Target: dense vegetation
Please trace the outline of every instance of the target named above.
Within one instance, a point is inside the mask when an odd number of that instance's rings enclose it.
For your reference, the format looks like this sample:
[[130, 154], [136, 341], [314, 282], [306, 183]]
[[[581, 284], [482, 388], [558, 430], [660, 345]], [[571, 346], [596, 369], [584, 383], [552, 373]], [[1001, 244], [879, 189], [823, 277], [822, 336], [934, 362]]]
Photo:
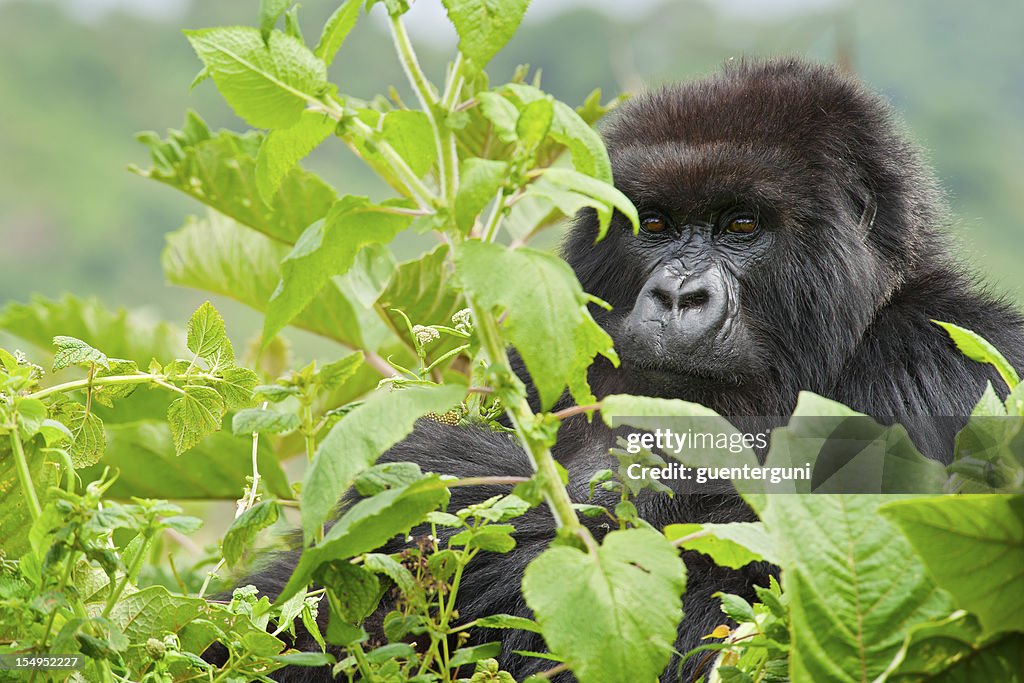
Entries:
[[[209, 80], [252, 131], [213, 131], [193, 111], [167, 136], [144, 134], [153, 165], [136, 171], [207, 206], [167, 239], [162, 268], [170, 281], [235, 299], [263, 313], [263, 335], [243, 353], [235, 353], [222, 316], [207, 301], [192, 313], [183, 332], [73, 298], [8, 306], [4, 325], [24, 340], [54, 350], [50, 374], [20, 350], [0, 351], [0, 654], [77, 654], [85, 662], [77, 681], [262, 680], [280, 666], [332, 666], [343, 681], [510, 681], [495, 663], [498, 643], [464, 647], [467, 632], [478, 628], [525, 629], [544, 634], [551, 675], [569, 668], [581, 681], [652, 681], [670, 660], [687, 575], [679, 549], [700, 551], [726, 567], [767, 560], [781, 567], [781, 580], [759, 591], [757, 604], [722, 593], [723, 623], [692, 656], [708, 659], [708, 681], [1020, 680], [1024, 669], [1024, 384], [995, 348], [966, 330], [945, 326], [964, 353], [999, 370], [1008, 398], [988, 387], [957, 444], [957, 459], [949, 469], [920, 455], [898, 427], [871, 426], [877, 439], [901, 445], [880, 455], [888, 472], [877, 491], [920, 495], [807, 495], [808, 481], [781, 495], [751, 482], [741, 490], [760, 522], [652, 528], [636, 516], [637, 483], [622, 473], [637, 457], [618, 452], [619, 469], [595, 472], [590, 484], [622, 494], [614, 510], [570, 503], [563, 471], [549, 452], [563, 414], [547, 410], [566, 389], [593, 418], [643, 428], [657, 415], [725, 421], [689, 402], [620, 395], [594, 399], [585, 372], [597, 354], [615, 360], [611, 340], [587, 312], [592, 303], [566, 264], [529, 244], [562, 217], [589, 207], [606, 225], [616, 210], [636, 225], [636, 209], [613, 187], [607, 153], [591, 126], [608, 108], [596, 92], [575, 109], [542, 91], [538, 75], [519, 69], [508, 83], [492, 86], [483, 69], [515, 32], [526, 2], [509, 0], [493, 15], [482, 0], [445, 0], [460, 46], [440, 87], [427, 80], [403, 25], [404, 1], [345, 0], [313, 41], [304, 39], [291, 1], [263, 0], [256, 27], [208, 28], [185, 33], [203, 66], [195, 81]], [[375, 460], [423, 418], [513, 431], [536, 469], [510, 493], [461, 510], [446, 509], [449, 488], [493, 483], [487, 477], [461, 480]], [[558, 538], [527, 570], [522, 590], [536, 620], [498, 614], [462, 624], [453, 610], [463, 570], [480, 553], [513, 549], [516, 519], [537, 504], [551, 508]], [[344, 42], [364, 28], [363, 5], [379, 5], [413, 94], [356, 98], [330, 81], [326, 71]], [[228, 600], [208, 599], [214, 584], [251, 558], [260, 533], [297, 509], [304, 554], [283, 593], [273, 602], [243, 586]], [[234, 521], [212, 554], [189, 568], [164, 561], [167, 543], [185, 544], [201, 522], [164, 499], [237, 497]], [[344, 193], [299, 164], [316, 146], [341, 143], [389, 188], [382, 201]], [[338, 343], [333, 361], [293, 368], [284, 334], [301, 328]], [[817, 456], [796, 420], [773, 434], [768, 464], [814, 463]], [[533, 413], [506, 354], [511, 344], [536, 380], [543, 411]], [[819, 396], [803, 394], [794, 414], [844, 419], [854, 412]], [[442, 237], [414, 258], [397, 263], [387, 244], [414, 234]], [[754, 452], [693, 454], [688, 465], [754, 464]], [[381, 544], [425, 523], [432, 531], [402, 553], [381, 554]], [[300, 625], [315, 633], [321, 652], [290, 652], [283, 637]], [[605, 515], [615, 529], [598, 544], [578, 515]], [[337, 499], [352, 486], [364, 497], [328, 527]], [[279, 462], [295, 451], [306, 456], [301, 481], [291, 481]], [[230, 653], [224, 667], [212, 667], [198, 656], [216, 641]], [[386, 596], [382, 635], [362, 627]], [[33, 677], [61, 679], [67, 672], [38, 670]], [[326, 611], [330, 625], [321, 632], [314, 617]], [[439, 542], [441, 526], [457, 531]]]

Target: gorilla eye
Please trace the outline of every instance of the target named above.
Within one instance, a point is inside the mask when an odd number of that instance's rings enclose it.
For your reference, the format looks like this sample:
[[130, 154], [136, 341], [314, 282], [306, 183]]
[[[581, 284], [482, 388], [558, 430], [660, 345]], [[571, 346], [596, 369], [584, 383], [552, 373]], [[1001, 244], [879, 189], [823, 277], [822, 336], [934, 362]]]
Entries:
[[641, 219], [641, 227], [646, 232], [655, 234], [664, 232], [667, 229], [668, 225], [666, 220], [660, 216], [654, 215], [649, 215]]
[[752, 233], [758, 228], [758, 224], [756, 218], [749, 216], [738, 216], [729, 220], [724, 227], [724, 231], [728, 233], [741, 234], [748, 234]]

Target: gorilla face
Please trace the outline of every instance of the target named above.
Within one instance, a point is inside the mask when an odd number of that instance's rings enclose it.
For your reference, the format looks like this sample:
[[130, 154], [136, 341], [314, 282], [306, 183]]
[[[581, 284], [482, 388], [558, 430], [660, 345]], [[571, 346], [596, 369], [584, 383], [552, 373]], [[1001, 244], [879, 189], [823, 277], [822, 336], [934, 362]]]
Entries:
[[613, 311], [593, 313], [613, 338], [623, 363], [617, 390], [685, 398], [737, 414], [788, 414], [800, 388], [825, 393], [832, 386], [876, 315], [928, 240], [940, 206], [914, 151], [891, 125], [886, 104], [830, 68], [786, 61], [734, 66], [721, 77], [643, 95], [628, 103], [605, 132], [617, 187], [635, 203], [642, 228], [635, 236], [625, 219], [617, 219], [605, 241], [595, 243], [596, 217], [583, 213], [568, 236], [562, 252], [586, 290], [610, 302]]

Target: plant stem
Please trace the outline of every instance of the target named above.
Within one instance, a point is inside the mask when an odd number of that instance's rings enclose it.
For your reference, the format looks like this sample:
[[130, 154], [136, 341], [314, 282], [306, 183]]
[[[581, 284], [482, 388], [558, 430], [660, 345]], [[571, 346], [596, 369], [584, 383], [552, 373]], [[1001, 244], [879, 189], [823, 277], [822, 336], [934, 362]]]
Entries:
[[18, 477], [24, 496], [28, 503], [29, 510], [33, 521], [39, 518], [42, 512], [40, 503], [35, 490], [27, 460], [18, 432], [16, 424], [10, 426], [10, 439], [17, 467]]
[[504, 205], [505, 189], [500, 187], [493, 201], [492, 211], [489, 216], [481, 238], [484, 242], [493, 242], [498, 234], [498, 230], [504, 211]]
[[[528, 426], [533, 420], [534, 415], [525, 397], [520, 396], [517, 401], [508, 403], [506, 410], [523, 447], [528, 455], [535, 470], [542, 474], [544, 494], [558, 526], [567, 528], [575, 535], [586, 537], [590, 534], [579, 521], [567, 492], [561, 481], [556, 464], [549, 448], [536, 440], [529, 433]], [[492, 313], [468, 297], [480, 340], [492, 363], [509, 375], [513, 373], [497, 323]]]

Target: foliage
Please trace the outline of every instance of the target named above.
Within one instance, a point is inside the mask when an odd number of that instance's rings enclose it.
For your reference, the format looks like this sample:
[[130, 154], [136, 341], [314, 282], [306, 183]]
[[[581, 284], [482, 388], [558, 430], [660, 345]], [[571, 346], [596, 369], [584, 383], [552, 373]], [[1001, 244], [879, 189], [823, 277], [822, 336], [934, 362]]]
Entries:
[[[568, 668], [582, 682], [654, 679], [670, 662], [687, 579], [679, 548], [702, 553], [728, 568], [767, 560], [779, 566], [781, 580], [757, 589], [758, 603], [722, 592], [723, 622], [690, 657], [699, 657], [709, 681], [908, 680], [1021, 672], [1024, 466], [1019, 439], [1024, 403], [1017, 375], [995, 348], [967, 331], [944, 325], [965, 354], [996, 367], [1010, 392], [1003, 400], [990, 385], [957, 442], [957, 460], [947, 468], [920, 455], [901, 426], [884, 427], [820, 396], [802, 394], [791, 422], [774, 433], [766, 465], [821, 464], [830, 476], [779, 493], [762, 481], [738, 487], [761, 519], [757, 523], [652, 527], [638, 516], [634, 497], [668, 493], [662, 484], [630, 481], [628, 467], [666, 465], [658, 452], [613, 449], [620, 469], [596, 472], [589, 484], [620, 496], [614, 508], [574, 503], [551, 449], [563, 413], [549, 410], [564, 393], [609, 424], [648, 429], [658, 417], [711, 421], [730, 436], [738, 430], [710, 410], [692, 403], [621, 395], [596, 400], [586, 382], [586, 369], [598, 353], [617, 363], [611, 341], [587, 308], [604, 304], [584, 292], [566, 264], [526, 245], [558, 216], [593, 210], [603, 230], [636, 228], [636, 210], [611, 184], [610, 160], [590, 124], [605, 111], [595, 94], [577, 111], [549, 96], [523, 68], [506, 84], [490, 87], [484, 68], [516, 30], [525, 1], [445, 0], [461, 46], [440, 88], [427, 81], [404, 29], [404, 0], [381, 1], [396, 51], [419, 106], [411, 109], [397, 94], [367, 102], [344, 94], [327, 78], [327, 66], [362, 19], [362, 1], [343, 1], [312, 50], [301, 36], [292, 2], [262, 1], [256, 26], [187, 31], [203, 70], [241, 119], [263, 131], [212, 133], [196, 113], [165, 138], [143, 133], [154, 166], [137, 172], [200, 200], [210, 212], [169, 237], [163, 265], [170, 280], [234, 297], [265, 313], [263, 333], [240, 363], [220, 315], [208, 301], [193, 312], [182, 335], [76, 299], [8, 306], [0, 323], [33, 344], [53, 340], [53, 382], [23, 353], [0, 350], [0, 486], [7, 494], [0, 503], [0, 654], [83, 656], [82, 681], [264, 680], [280, 666], [328, 666], [350, 681], [510, 681], [497, 665], [501, 642], [467, 645], [475, 629], [517, 629], [542, 634], [550, 653], [522, 653], [552, 661], [549, 676]], [[376, 462], [423, 419], [509, 431], [519, 440], [536, 473], [511, 492], [459, 510], [448, 510], [449, 488], [511, 482], [488, 477], [458, 480], [405, 463]], [[526, 567], [522, 593], [537, 621], [500, 613], [463, 624], [456, 609], [461, 577], [479, 553], [508, 553], [516, 547], [515, 521], [543, 499], [556, 523], [555, 541]], [[211, 600], [207, 590], [225, 565], [240, 565], [253, 554], [259, 536], [297, 506], [302, 526], [296, 570], [274, 600], [247, 586]], [[197, 484], [206, 495], [238, 498], [235, 518], [211, 558], [162, 582], [152, 560], [165, 538], [180, 541], [200, 524], [163, 498], [194, 497]], [[341, 142], [386, 182], [396, 196], [382, 202], [340, 193], [299, 164], [314, 148]], [[339, 343], [338, 360], [288, 371], [280, 335], [288, 326], [307, 328]], [[887, 445], [834, 463], [820, 449], [822, 426], [855, 425], [867, 443]], [[687, 466], [757, 467], [755, 451], [748, 445], [734, 451], [698, 450], [679, 457]], [[439, 235], [443, 245], [398, 264], [387, 245], [406, 230]], [[508, 359], [511, 344], [535, 380], [542, 411], [534, 413]], [[861, 485], [868, 470], [883, 473], [873, 493], [925, 493], [891, 502], [867, 493], [819, 495]], [[278, 461], [299, 452], [307, 458], [304, 479], [290, 485]], [[579, 514], [607, 516], [617, 529], [597, 540]], [[299, 627], [310, 634], [319, 652], [297, 652], [287, 645]], [[409, 541], [399, 553], [378, 552], [397, 535]], [[343, 494], [358, 492], [328, 525]]]

